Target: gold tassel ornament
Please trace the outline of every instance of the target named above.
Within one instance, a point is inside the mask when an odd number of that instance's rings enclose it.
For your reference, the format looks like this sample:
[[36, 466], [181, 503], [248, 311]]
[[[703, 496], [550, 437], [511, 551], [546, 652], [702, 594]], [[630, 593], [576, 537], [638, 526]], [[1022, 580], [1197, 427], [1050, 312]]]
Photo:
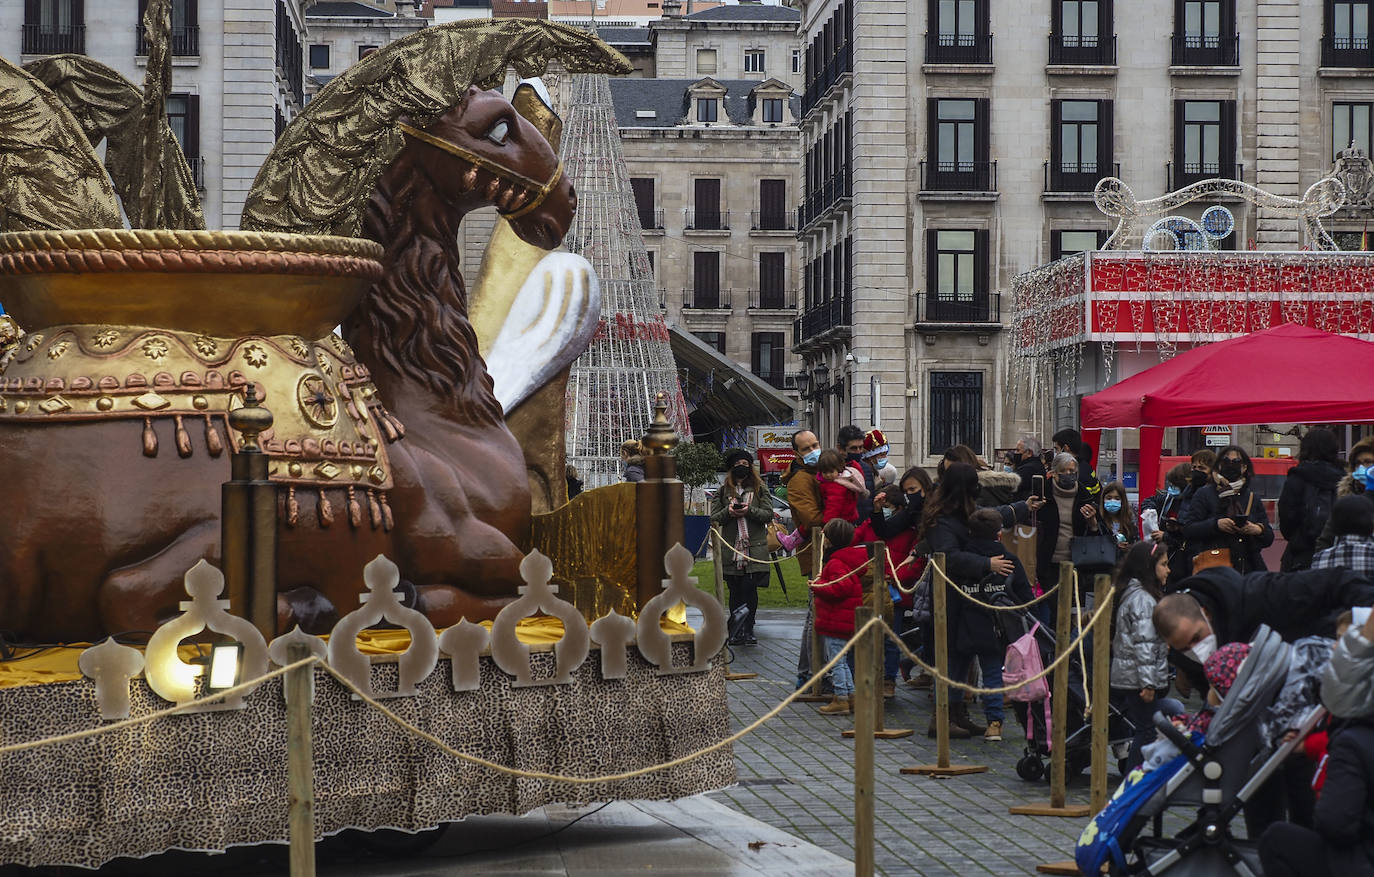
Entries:
[[390, 532], [394, 527], [393, 513], [390, 507], [385, 492], [379, 494], [379, 501], [382, 513], [384, 531]]
[[145, 418], [142, 434], [143, 451], [144, 457], [155, 458], [158, 454], [158, 440], [152, 425], [151, 418]]
[[369, 508], [371, 525], [374, 530], [382, 527], [382, 514], [381, 507], [378, 501], [376, 491], [372, 489], [368, 489], [368, 496]]
[[193, 450], [189, 435], [184, 425], [182, 416], [178, 414], [175, 418], [175, 440], [179, 456], [184, 459], [192, 456]]
[[287, 525], [292, 528], [296, 527], [299, 521], [299, 504], [296, 494], [296, 487], [293, 485], [288, 486], [287, 505]]
[[356, 529], [361, 525], [361, 507], [356, 497], [356, 491], [354, 486], [351, 485], [347, 487], [347, 503], [350, 526]]
[[325, 491], [322, 489], [318, 491], [318, 517], [321, 528], [326, 528], [330, 527], [334, 521], [334, 514], [331, 503], [325, 494]]
[[222, 440], [209, 414], [204, 415], [205, 423], [207, 448], [211, 457], [219, 457], [223, 451], [223, 445]]

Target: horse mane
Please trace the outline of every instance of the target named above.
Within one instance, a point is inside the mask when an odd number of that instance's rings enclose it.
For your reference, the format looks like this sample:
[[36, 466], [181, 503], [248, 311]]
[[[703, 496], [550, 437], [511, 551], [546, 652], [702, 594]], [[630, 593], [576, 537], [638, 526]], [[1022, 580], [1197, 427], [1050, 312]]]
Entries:
[[384, 245], [384, 278], [371, 286], [345, 328], [350, 337], [360, 322], [370, 331], [373, 351], [382, 365], [451, 402], [459, 420], [477, 426], [503, 423], [503, 412], [480, 354], [478, 340], [468, 317], [468, 304], [456, 236], [463, 215], [451, 210], [425, 209], [424, 196], [432, 196], [433, 185], [407, 148], [380, 178], [363, 217], [362, 235]]

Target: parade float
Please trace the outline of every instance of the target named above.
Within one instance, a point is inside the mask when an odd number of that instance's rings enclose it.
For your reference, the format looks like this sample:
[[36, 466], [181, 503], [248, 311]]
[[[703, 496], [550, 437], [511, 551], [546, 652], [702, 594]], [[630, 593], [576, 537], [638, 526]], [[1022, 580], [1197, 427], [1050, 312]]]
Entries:
[[[514, 70], [626, 73], [628, 62], [590, 34], [541, 21], [467, 22], [428, 28], [374, 53], [325, 86], [280, 137], [247, 198], [240, 231], [205, 231], [190, 172], [165, 121], [167, 3], [153, 0], [148, 8], [149, 75], [142, 91], [91, 59], [65, 55], [0, 70], [0, 300], [10, 312], [0, 320], [0, 629], [0, 863], [95, 866], [115, 858], [288, 839], [287, 681], [307, 677], [306, 780], [313, 774], [313, 835], [382, 827], [416, 831], [479, 813], [523, 813], [548, 802], [680, 797], [734, 782], [729, 747], [659, 770], [654, 767], [718, 743], [729, 730], [719, 652], [725, 638], [724, 610], [696, 588], [681, 541], [682, 491], [668, 454], [676, 440], [660, 400], [642, 484], [603, 487], [561, 504], [562, 456], [544, 433], [563, 428], [559, 384], [598, 326], [597, 280], [583, 259], [556, 251], [577, 206], [556, 150], [561, 126], [539, 81], [521, 83], [509, 101], [494, 89]], [[489, 204], [501, 215], [481, 267], [465, 282], [455, 236], [466, 213]], [[680, 603], [700, 608], [696, 631], [666, 617]], [[617, 774], [604, 783], [558, 781]]]

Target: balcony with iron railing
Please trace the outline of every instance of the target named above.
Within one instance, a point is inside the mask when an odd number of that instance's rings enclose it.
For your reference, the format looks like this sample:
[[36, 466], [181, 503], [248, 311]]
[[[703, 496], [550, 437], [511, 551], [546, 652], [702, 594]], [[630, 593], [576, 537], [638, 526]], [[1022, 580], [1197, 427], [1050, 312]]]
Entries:
[[1062, 162], [1056, 167], [1049, 161], [1045, 161], [1043, 168], [1045, 193], [1082, 194], [1092, 193], [1098, 183], [1103, 177], [1110, 176], [1120, 177], [1120, 163], [1116, 162], [1109, 165]]
[[730, 212], [717, 209], [704, 210], [699, 208], [684, 208], [684, 231], [730, 231]]
[[735, 290], [726, 288], [686, 288], [682, 289], [682, 311], [731, 311]]
[[23, 24], [21, 35], [21, 53], [26, 54], [59, 54], [68, 53], [85, 54], [85, 26], [80, 24], [52, 26], [37, 24]]
[[664, 229], [664, 211], [660, 208], [654, 208], [652, 209], [639, 209], [637, 212], [642, 230], [647, 233], [661, 233]]
[[1199, 66], [1230, 67], [1239, 66], [1239, 35], [1235, 34], [1227, 36], [1191, 34], [1173, 34], [1171, 38], [1171, 64], [1175, 66]]
[[919, 162], [921, 186], [922, 192], [969, 192], [988, 193], [997, 191], [997, 160], [987, 161], [956, 160], [952, 161], [923, 160]]
[[785, 389], [785, 383], [788, 376], [785, 372], [768, 368], [753, 372], [756, 377], [768, 384], [775, 389], [781, 390]]
[[[171, 42], [171, 55], [176, 56], [199, 56], [199, 30], [198, 26], [172, 27]], [[143, 56], [148, 55], [146, 31], [139, 25], [136, 29], [136, 55]]]
[[1049, 37], [1049, 64], [1068, 66], [1112, 66], [1117, 64], [1117, 39], [1115, 33], [1109, 36], [1057, 34], [1051, 33]]
[[828, 92], [848, 75], [852, 74], [853, 66], [852, 42], [845, 40], [819, 68], [807, 82], [802, 95], [801, 110], [803, 118], [825, 97]]
[[795, 312], [797, 305], [796, 290], [778, 289], [749, 289], [748, 306], [749, 310]]
[[205, 161], [203, 157], [199, 156], [187, 157], [187, 161], [190, 168], [195, 186], [203, 194], [206, 190], [206, 186], [204, 177]]
[[1325, 34], [1321, 42], [1321, 66], [1343, 68], [1374, 68], [1374, 52], [1371, 48], [1371, 41], [1367, 34], [1362, 36]]
[[926, 32], [925, 64], [991, 64], [993, 37], [991, 33], [954, 33]]
[[761, 211], [755, 210], [750, 213], [751, 231], [765, 232], [772, 231], [795, 231], [796, 227], [794, 220], [796, 213], [791, 210], [777, 210]]
[[851, 180], [852, 176], [847, 167], [842, 167], [835, 173], [828, 177], [806, 194], [801, 205], [797, 208], [797, 228], [803, 228], [820, 218], [827, 212], [838, 205], [843, 206], [852, 196]]
[[1000, 293], [974, 293], [972, 297], [948, 299], [931, 294], [916, 297], [917, 313], [915, 322], [918, 326], [968, 324], [985, 331], [991, 326], [1000, 326]]
[[1203, 180], [1218, 178], [1243, 181], [1244, 165], [1236, 162], [1207, 162], [1178, 164], [1170, 160], [1166, 165], [1167, 191], [1173, 191]]
[[794, 345], [806, 344], [829, 332], [846, 329], [852, 324], [852, 301], [850, 296], [846, 294], [823, 301], [808, 309], [795, 319], [793, 325], [793, 337]]

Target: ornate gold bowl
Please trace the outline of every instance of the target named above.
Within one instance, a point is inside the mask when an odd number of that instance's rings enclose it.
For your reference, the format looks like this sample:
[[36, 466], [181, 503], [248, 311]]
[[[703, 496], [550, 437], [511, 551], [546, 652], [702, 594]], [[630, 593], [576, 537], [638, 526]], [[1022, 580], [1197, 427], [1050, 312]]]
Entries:
[[148, 326], [228, 337], [255, 335], [293, 335], [311, 339], [323, 338], [352, 311], [369, 285], [382, 275], [382, 246], [362, 239], [259, 232], [97, 229], [68, 231], [32, 231], [0, 234], [0, 301], [24, 329], [31, 331], [58, 325], [115, 325]]

